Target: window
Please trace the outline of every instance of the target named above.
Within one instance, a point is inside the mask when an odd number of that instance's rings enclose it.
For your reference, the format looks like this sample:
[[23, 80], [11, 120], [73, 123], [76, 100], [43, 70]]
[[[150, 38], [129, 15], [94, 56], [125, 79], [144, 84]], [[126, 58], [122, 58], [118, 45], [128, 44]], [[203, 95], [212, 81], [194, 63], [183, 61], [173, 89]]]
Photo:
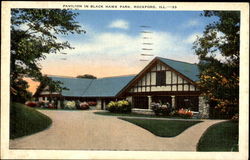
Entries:
[[157, 86], [161, 86], [166, 85], [166, 71], [159, 71], [157, 72], [156, 73], [156, 84]]

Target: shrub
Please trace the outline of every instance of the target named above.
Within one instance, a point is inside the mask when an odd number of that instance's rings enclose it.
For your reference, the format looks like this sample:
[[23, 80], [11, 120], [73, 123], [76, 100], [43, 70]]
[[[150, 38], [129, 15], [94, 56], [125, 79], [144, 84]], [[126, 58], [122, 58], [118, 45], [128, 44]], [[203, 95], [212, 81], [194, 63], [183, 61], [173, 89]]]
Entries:
[[24, 104], [27, 106], [32, 107], [37, 107], [37, 103], [33, 101], [28, 101]]
[[165, 115], [163, 116], [169, 115], [172, 109], [171, 109], [170, 105], [167, 105], [163, 104], [165, 105], [160, 105], [160, 103], [151, 103], [151, 107], [155, 114], [156, 115]]
[[98, 103], [94, 101], [90, 101], [88, 102], [87, 102], [89, 106], [96, 106], [97, 104]]
[[89, 109], [89, 104], [86, 102], [82, 102], [84, 103], [80, 103], [80, 108], [78, 109], [85, 110]]
[[107, 106], [107, 110], [114, 113], [127, 113], [131, 112], [131, 106], [129, 102], [125, 100], [122, 100], [118, 101], [111, 101]]
[[179, 110], [174, 110], [168, 114], [171, 116], [179, 116], [178, 111]]
[[65, 101], [64, 104], [64, 108], [67, 109], [76, 109], [76, 103], [73, 101]]
[[232, 118], [233, 123], [234, 122], [238, 122], [239, 120], [239, 114], [235, 114]]
[[45, 106], [45, 102], [43, 101], [38, 101], [37, 103], [37, 107], [44, 108]]
[[50, 109], [56, 109], [56, 107], [54, 103], [48, 103], [47, 107]]
[[185, 118], [192, 118], [193, 114], [193, 112], [187, 109], [184, 109], [182, 108], [178, 110], [178, 113], [180, 117]]

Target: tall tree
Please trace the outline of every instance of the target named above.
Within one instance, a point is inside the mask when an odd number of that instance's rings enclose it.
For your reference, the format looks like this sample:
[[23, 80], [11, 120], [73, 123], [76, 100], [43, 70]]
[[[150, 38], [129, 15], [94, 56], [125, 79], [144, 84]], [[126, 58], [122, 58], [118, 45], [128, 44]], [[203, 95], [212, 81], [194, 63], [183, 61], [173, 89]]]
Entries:
[[85, 74], [83, 75], [79, 75], [75, 78], [82, 78], [93, 79], [94, 79], [98, 78], [93, 75], [89, 74]]
[[[48, 54], [52, 54], [61, 53], [62, 50], [67, 49], [73, 49], [68, 42], [69, 41], [62, 42], [57, 39], [58, 35], [65, 35], [77, 33], [78, 34], [85, 33], [85, 31], [81, 29], [81, 26], [74, 20], [78, 14], [68, 10], [52, 9], [12, 9], [11, 12], [11, 63], [10, 67], [11, 71], [10, 76], [11, 89], [11, 93], [12, 97], [18, 96], [18, 91], [20, 91], [20, 82], [24, 82], [23, 78], [26, 77], [32, 78], [33, 80], [43, 82], [48, 84], [55, 91], [59, 91], [62, 89], [59, 83], [53, 81], [49, 78], [42, 75], [41, 71], [41, 67], [38, 61], [44, 60]], [[23, 89], [28, 89], [26, 84], [21, 87]]]
[[214, 21], [206, 26], [202, 37], [198, 38], [194, 43], [193, 47], [200, 60], [199, 65], [201, 71], [200, 78], [200, 87], [204, 94], [206, 95], [210, 102], [215, 102], [215, 108], [220, 112], [226, 115], [230, 115], [238, 112], [239, 104], [239, 62], [240, 58], [239, 54], [240, 24], [240, 12], [236, 11], [205, 11], [201, 16], [210, 17], [215, 17], [219, 20]]

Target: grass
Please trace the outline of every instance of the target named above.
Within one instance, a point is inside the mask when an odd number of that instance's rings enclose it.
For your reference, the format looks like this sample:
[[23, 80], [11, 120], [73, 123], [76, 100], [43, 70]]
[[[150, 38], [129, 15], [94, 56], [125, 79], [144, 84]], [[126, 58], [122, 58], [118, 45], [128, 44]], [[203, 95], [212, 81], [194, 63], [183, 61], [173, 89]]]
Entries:
[[239, 134], [238, 130], [239, 130], [238, 124], [237, 122], [227, 121], [228, 122], [224, 122], [216, 124], [208, 128], [207, 130], [202, 136], [197, 146], [197, 151], [238, 151], [238, 138]]
[[143, 119], [119, 118], [121, 119], [129, 122], [139, 126], [149, 131], [155, 135], [157, 136], [164, 137], [174, 137], [178, 135], [188, 128], [198, 123], [203, 122], [201, 121], [194, 121], [176, 120], [159, 120], [147, 119]]
[[95, 114], [107, 116], [117, 116], [122, 117], [126, 116], [131, 117], [140, 117], [155, 118], [170, 118], [181, 119], [181, 117], [165, 116], [148, 115], [144, 114], [132, 113], [119, 113], [103, 112], [94, 112]]
[[28, 135], [41, 131], [47, 128], [51, 125], [52, 121], [49, 117], [39, 112], [32, 108], [31, 108], [19, 103], [11, 103], [10, 110], [10, 139], [12, 139]]

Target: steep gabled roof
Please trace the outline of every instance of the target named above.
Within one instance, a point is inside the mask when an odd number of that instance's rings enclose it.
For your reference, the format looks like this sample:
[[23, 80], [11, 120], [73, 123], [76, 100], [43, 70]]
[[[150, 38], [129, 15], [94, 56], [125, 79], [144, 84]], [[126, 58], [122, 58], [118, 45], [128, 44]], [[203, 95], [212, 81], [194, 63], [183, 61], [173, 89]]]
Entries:
[[177, 73], [186, 80], [193, 84], [195, 84], [195, 82], [199, 80], [199, 76], [200, 72], [198, 66], [195, 64], [193, 64], [185, 62], [168, 59], [160, 57], [155, 57], [138, 75], [125, 86], [118, 94], [118, 96], [120, 96], [124, 93], [125, 93], [137, 82], [158, 62], [160, 62], [168, 67], [172, 70]]
[[200, 72], [198, 67], [197, 64], [193, 64], [185, 62], [178, 61], [164, 58], [160, 57], [157, 57], [160, 61], [164, 63], [177, 71], [187, 77], [193, 81], [194, 81], [194, 82], [199, 80], [199, 76]]

